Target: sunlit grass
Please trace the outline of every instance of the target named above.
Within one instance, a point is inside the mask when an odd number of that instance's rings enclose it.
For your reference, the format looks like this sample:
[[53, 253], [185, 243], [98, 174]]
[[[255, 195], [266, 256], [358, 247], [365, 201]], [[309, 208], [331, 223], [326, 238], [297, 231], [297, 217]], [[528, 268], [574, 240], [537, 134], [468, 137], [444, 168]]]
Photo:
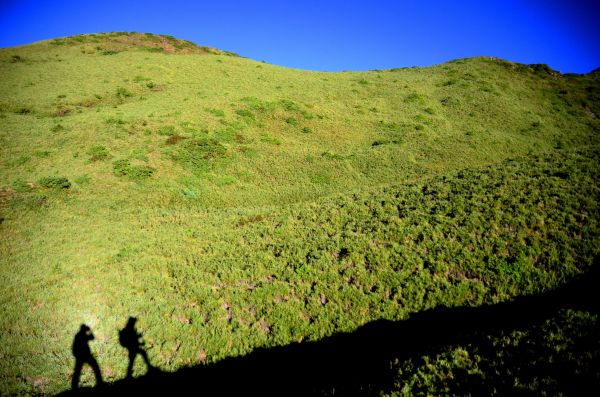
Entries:
[[[597, 78], [593, 76], [563, 76], [487, 57], [461, 60], [433, 67], [364, 72], [320, 73], [282, 68], [214, 51], [170, 54], [98, 39], [60, 44], [45, 42], [0, 51], [0, 286], [0, 393], [58, 392], [69, 387], [73, 362], [69, 345], [82, 322], [90, 325], [97, 338], [91, 345], [107, 381], [123, 378], [127, 362], [126, 351], [118, 345], [117, 332], [131, 315], [138, 317], [152, 364], [167, 370], [247, 353], [255, 348], [318, 339], [380, 318], [401, 319], [414, 312], [440, 305], [478, 305], [553, 288], [586, 269], [598, 252]], [[93, 374], [84, 371], [83, 384], [93, 384]]]

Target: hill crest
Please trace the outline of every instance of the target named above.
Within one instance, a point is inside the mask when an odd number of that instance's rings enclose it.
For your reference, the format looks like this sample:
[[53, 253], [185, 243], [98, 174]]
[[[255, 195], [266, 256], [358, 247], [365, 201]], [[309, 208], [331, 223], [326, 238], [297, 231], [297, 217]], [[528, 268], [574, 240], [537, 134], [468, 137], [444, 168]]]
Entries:
[[103, 55], [112, 55], [124, 51], [135, 49], [139, 49], [157, 53], [174, 54], [209, 54], [239, 56], [235, 53], [205, 46], [200, 46], [193, 42], [181, 39], [165, 34], [160, 34], [136, 32], [103, 32], [99, 33], [91, 33], [55, 38], [41, 41], [37, 43], [47, 43], [53, 46], [78, 45], [86, 46], [81, 50], [87, 53], [93, 52], [97, 52]]

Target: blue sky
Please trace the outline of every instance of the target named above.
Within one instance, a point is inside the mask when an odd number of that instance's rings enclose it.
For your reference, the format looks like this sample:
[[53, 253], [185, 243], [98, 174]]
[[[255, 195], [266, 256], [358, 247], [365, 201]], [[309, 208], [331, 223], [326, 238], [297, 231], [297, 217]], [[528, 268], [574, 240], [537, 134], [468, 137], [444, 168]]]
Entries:
[[116, 31], [136, 31], [168, 34], [204, 45], [231, 51], [250, 58], [288, 67], [327, 71], [381, 69], [406, 66], [424, 66], [464, 57], [487, 55], [524, 63], [545, 63], [562, 72], [586, 73], [600, 66], [600, 0], [563, 0], [381, 1], [376, 0], [366, 1], [233, 1], [223, 0], [201, 1], [113, 1], [23, 1], [0, 0], [0, 47], [9, 47], [51, 38], [77, 34]]

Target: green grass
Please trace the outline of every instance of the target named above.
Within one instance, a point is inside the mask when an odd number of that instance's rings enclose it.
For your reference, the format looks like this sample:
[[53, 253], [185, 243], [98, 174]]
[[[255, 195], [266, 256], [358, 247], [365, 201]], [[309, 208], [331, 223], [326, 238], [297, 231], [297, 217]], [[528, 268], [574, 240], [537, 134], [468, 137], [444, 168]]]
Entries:
[[[526, 395], [538, 395], [541, 390], [551, 393], [559, 394], [565, 389], [564, 378], [574, 375], [583, 378], [582, 374], [588, 375], [586, 379], [594, 379], [596, 372], [594, 363], [598, 356], [598, 343], [594, 333], [598, 328], [598, 316], [585, 311], [569, 310], [561, 310], [540, 324], [514, 330], [505, 330], [497, 331], [461, 345], [452, 345], [444, 347], [441, 352], [433, 352], [416, 359], [398, 360], [393, 363], [393, 369], [396, 373], [393, 392], [383, 394], [392, 396], [463, 395], [468, 391], [474, 391], [483, 395], [502, 395], [516, 392]], [[568, 386], [576, 394], [588, 387], [594, 388], [593, 384], [573, 384]], [[594, 345], [595, 350], [577, 350]], [[561, 368], [569, 368], [570, 373], [561, 373]]]
[[[549, 70], [486, 57], [458, 60], [433, 67], [364, 72], [324, 73], [281, 68], [164, 36], [115, 33], [65, 38], [0, 50], [0, 306], [0, 394], [56, 393], [69, 387], [73, 361], [69, 346], [81, 323], [89, 324], [97, 337], [91, 344], [107, 381], [123, 378], [127, 362], [126, 352], [118, 345], [117, 332], [131, 315], [138, 317], [152, 363], [165, 370], [245, 354], [257, 348], [314, 340], [379, 319], [399, 319], [435, 306], [474, 306], [552, 289], [589, 268], [600, 247], [598, 219], [598, 151], [598, 74], [561, 76]], [[471, 367], [463, 351], [449, 351], [431, 360], [457, 360]], [[398, 369], [418, 388], [422, 383], [402, 364]], [[93, 375], [85, 371], [82, 384], [93, 385]]]

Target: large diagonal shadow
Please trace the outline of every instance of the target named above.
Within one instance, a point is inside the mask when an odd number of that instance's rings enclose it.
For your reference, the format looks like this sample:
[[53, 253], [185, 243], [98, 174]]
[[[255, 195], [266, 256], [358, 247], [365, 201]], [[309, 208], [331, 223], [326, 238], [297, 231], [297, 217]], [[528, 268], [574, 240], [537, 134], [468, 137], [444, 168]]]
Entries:
[[[182, 368], [174, 372], [157, 371], [131, 381], [118, 381], [101, 389], [86, 389], [83, 393], [121, 395], [256, 395], [260, 396], [269, 395], [371, 395], [393, 387], [393, 376], [389, 361], [420, 356], [428, 352], [435, 352], [444, 346], [471, 342], [489, 333], [522, 329], [540, 324], [562, 309], [569, 308], [599, 312], [600, 269], [596, 262], [593, 270], [562, 287], [553, 291], [537, 295], [520, 297], [505, 303], [475, 307], [439, 308], [414, 314], [404, 321], [374, 321], [348, 333], [340, 333], [315, 342], [296, 343], [285, 346], [256, 350], [243, 357], [228, 358], [216, 363]], [[470, 384], [461, 385], [460, 393], [478, 395], [494, 390], [502, 394], [512, 393], [511, 385]], [[592, 387], [582, 382], [570, 368], [564, 368], [563, 381], [576, 384], [570, 389]]]

